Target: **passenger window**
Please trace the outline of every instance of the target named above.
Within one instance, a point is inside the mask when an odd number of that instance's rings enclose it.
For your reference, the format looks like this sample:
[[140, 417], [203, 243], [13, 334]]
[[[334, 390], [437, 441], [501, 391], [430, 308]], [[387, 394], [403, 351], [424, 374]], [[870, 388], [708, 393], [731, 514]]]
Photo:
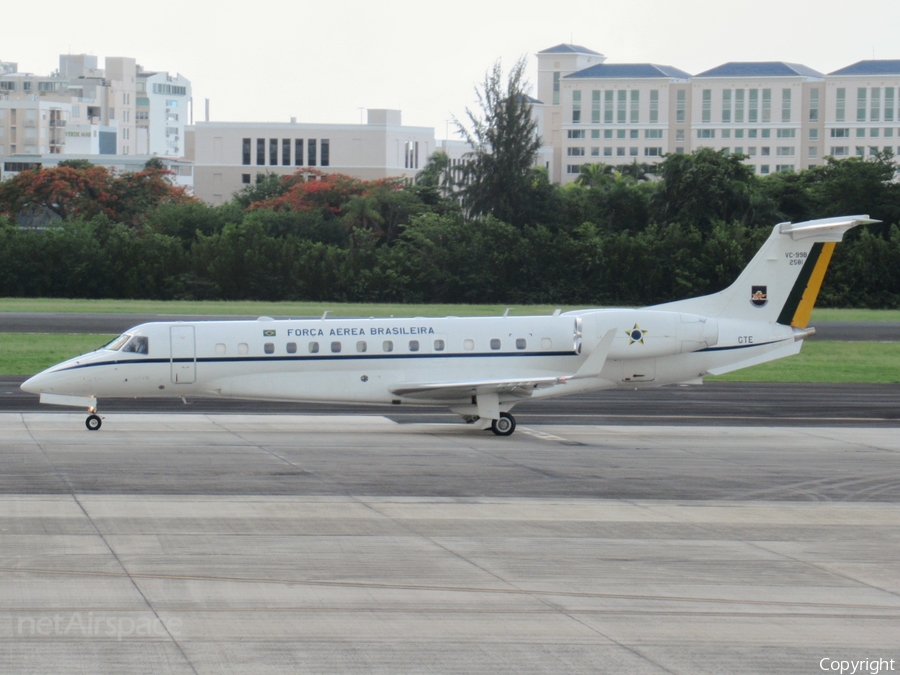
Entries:
[[331, 344], [331, 349], [332, 353], [340, 353], [341, 351], [342, 346], [341, 342], [337, 341], [333, 341]]
[[389, 340], [383, 342], [383, 351], [386, 352], [392, 352], [393, 350], [393, 342]]
[[225, 355], [226, 353], [226, 345], [223, 343], [217, 343], [215, 347], [215, 353], [218, 355]]
[[362, 353], [367, 351], [367, 343], [364, 341], [358, 341], [356, 346], [357, 352], [358, 352]]
[[288, 342], [286, 345], [286, 350], [288, 354], [295, 354], [297, 351], [297, 344], [294, 342]]
[[319, 351], [319, 343], [317, 342], [310, 342], [309, 345], [309, 353], [318, 353]]
[[264, 352], [267, 354], [273, 354], [275, 350], [275, 348], [274, 343], [268, 342], [264, 344]]
[[126, 352], [144, 354], [148, 354], [148, 338], [146, 337], [138, 336], [131, 339], [121, 351]]
[[552, 340], [549, 338], [542, 338], [541, 341], [541, 348], [547, 350], [551, 349], [552, 347]]
[[434, 341], [434, 347], [435, 351], [443, 351], [445, 348], [445, 344], [444, 340], [442, 340], [438, 339]]
[[413, 352], [415, 352], [419, 351], [419, 341], [415, 340], [410, 340], [409, 343], [409, 350]]
[[501, 347], [501, 342], [500, 340], [495, 338], [490, 340], [490, 348], [493, 350], [499, 350]]
[[465, 350], [470, 351], [474, 350], [475, 344], [474, 345], [474, 340], [470, 339], [465, 339], [463, 345]]
[[238, 354], [241, 355], [247, 355], [249, 351], [249, 348], [247, 343], [239, 343], [238, 346]]
[[516, 341], [516, 349], [520, 350], [524, 350], [527, 346], [526, 339], [522, 338], [517, 338]]

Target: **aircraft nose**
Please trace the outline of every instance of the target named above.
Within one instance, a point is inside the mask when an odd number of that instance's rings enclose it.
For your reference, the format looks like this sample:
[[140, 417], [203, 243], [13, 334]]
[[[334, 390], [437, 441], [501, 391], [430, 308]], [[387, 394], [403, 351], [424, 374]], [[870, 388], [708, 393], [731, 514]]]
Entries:
[[21, 384], [20, 387], [23, 391], [34, 394], [40, 394], [43, 390], [42, 385], [47, 382], [45, 373], [40, 373], [33, 376]]

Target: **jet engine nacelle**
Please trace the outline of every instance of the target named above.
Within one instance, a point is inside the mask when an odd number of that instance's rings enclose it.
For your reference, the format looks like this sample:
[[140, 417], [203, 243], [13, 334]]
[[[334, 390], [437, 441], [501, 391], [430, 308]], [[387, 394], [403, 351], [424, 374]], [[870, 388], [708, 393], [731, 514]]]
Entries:
[[[718, 325], [715, 319], [686, 313], [645, 310], [603, 310], [583, 317], [587, 334], [594, 334], [599, 341], [611, 328], [616, 330], [608, 358], [614, 360], [665, 356], [693, 352], [713, 346], [718, 342]], [[588, 332], [588, 322], [593, 322], [595, 327]]]

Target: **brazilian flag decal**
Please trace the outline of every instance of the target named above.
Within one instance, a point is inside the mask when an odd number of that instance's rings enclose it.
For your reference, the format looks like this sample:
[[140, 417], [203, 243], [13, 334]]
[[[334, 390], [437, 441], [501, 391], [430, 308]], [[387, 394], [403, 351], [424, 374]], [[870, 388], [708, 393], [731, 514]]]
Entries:
[[263, 333], [264, 337], [275, 337], [276, 335], [276, 330], [270, 330], [264, 330]]

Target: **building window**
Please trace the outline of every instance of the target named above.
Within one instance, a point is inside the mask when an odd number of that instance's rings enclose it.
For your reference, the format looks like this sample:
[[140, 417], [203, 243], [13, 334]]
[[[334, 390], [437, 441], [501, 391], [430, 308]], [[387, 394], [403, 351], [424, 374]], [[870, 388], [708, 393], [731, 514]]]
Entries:
[[791, 146], [780, 146], [776, 148], [776, 156], [794, 156], [795, 152], [795, 148]]
[[581, 139], [585, 138], [585, 130], [567, 130], [567, 137], [571, 139]]
[[613, 138], [613, 133], [611, 129], [607, 129], [603, 131], [603, 138], [605, 139], [609, 139]]
[[626, 130], [622, 129], [618, 129], [617, 131], [616, 129], [616, 138], [621, 139], [627, 138], [626, 137]]
[[291, 164], [291, 139], [282, 139], [282, 165], [287, 166]]
[[836, 90], [836, 113], [835, 120], [838, 122], [845, 122], [845, 111], [846, 91], [843, 87]]
[[652, 123], [658, 123], [659, 119], [659, 90], [650, 90], [650, 99], [649, 122]]
[[764, 146], [762, 147], [761, 148], [761, 155], [764, 156], [770, 156], [770, 147], [768, 146]]
[[707, 123], [711, 122], [711, 90], [706, 89], [702, 91], [702, 102], [701, 123]]
[[785, 164], [781, 165], [776, 165], [775, 171], [778, 173], [790, 171], [794, 171], [795, 167], [793, 164]]
[[591, 130], [591, 138], [594, 139], [599, 139], [600, 137], [600, 130], [598, 129], [595, 129]]
[[644, 138], [649, 139], [662, 139], [662, 129], [647, 129], [644, 133]]
[[857, 122], [864, 122], [866, 119], [866, 98], [867, 88], [858, 88], [857, 97]]
[[648, 156], [657, 157], [662, 156], [663, 152], [661, 147], [645, 147], [644, 150], [644, 156]]
[[606, 90], [604, 93], [604, 123], [609, 124], [613, 123], [613, 100], [614, 94], [612, 90]]
[[819, 118], [819, 88], [811, 88], [810, 91], [809, 120], [811, 122], [818, 122]]
[[[406, 141], [404, 146], [405, 158], [405, 168], [417, 169], [419, 164], [418, 155], [418, 141]], [[322, 139], [322, 165], [326, 167], [326, 147], [328, 143], [327, 139]]]
[[850, 128], [834, 128], [830, 130], [830, 134], [832, 138], [845, 138], [850, 137]]
[[604, 147], [603, 150], [603, 156], [607, 157], [611, 157], [612, 155], [612, 148], [610, 147]]
[[782, 91], [782, 111], [781, 122], [791, 122], [791, 89], [785, 87]]
[[553, 105], [559, 105], [560, 101], [560, 72], [553, 72]]
[[629, 150], [629, 156], [633, 157], [637, 157], [638, 155], [638, 148], [636, 147], [630, 147]]
[[307, 142], [307, 159], [308, 157], [307, 165], [312, 167], [317, 165], [317, 143], [316, 139], [309, 139]]
[[269, 165], [278, 165], [278, 139], [269, 139]]
[[869, 133], [870, 137], [878, 137], [879, 135], [879, 128], [871, 128]]
[[813, 128], [809, 130], [808, 140], [812, 141], [817, 141], [818, 139], [818, 129]]
[[257, 146], [256, 151], [257, 156], [256, 159], [256, 164], [261, 166], [265, 164], [265, 139], [260, 139], [258, 138], [256, 142]]
[[591, 124], [600, 124], [601, 104], [601, 93], [598, 89], [591, 92], [592, 96], [591, 107]]
[[581, 165], [576, 165], [567, 165], [567, 173], [570, 174], [579, 174], [581, 170]]
[[630, 123], [639, 123], [639, 105], [640, 101], [639, 96], [640, 92], [637, 90], [632, 90], [630, 97]]
[[730, 139], [731, 137], [731, 129], [724, 129], [722, 130], [721, 131], [721, 137], [724, 139]]
[[675, 133], [675, 138], [676, 142], [684, 142], [685, 140], [685, 130], [683, 129], [677, 129]]
[[639, 130], [635, 129], [631, 129], [633, 130], [629, 130], [629, 138], [634, 139], [640, 138], [639, 137]]
[[623, 147], [617, 147], [616, 150], [616, 156], [620, 157], [624, 157], [625, 155], [625, 148]]
[[734, 93], [735, 100], [734, 101], [734, 123], [744, 123], [744, 95], [745, 93], [743, 89], [737, 89]]
[[760, 168], [760, 173], [764, 175], [770, 173], [770, 166], [768, 165], [761, 165]]
[[686, 90], [682, 89], [677, 91], [676, 96], [676, 123], [685, 123], [686, 119]]
[[883, 118], [885, 122], [892, 122], [894, 119], [894, 95], [895, 89], [892, 87], [885, 87], [884, 94], [884, 114]]
[[294, 154], [296, 166], [302, 166], [303, 160], [303, 139], [295, 139], [294, 143], [295, 145], [295, 154]]
[[728, 124], [731, 123], [731, 114], [732, 92], [729, 88], [722, 91], [722, 123]]
[[715, 138], [715, 129], [697, 129], [697, 137], [701, 139], [711, 139]]
[[242, 165], [251, 165], [251, 138], [242, 138]]
[[777, 129], [776, 134], [777, 138], [794, 138], [796, 133], [796, 129]]
[[242, 183], [245, 184], [250, 184], [251, 180], [251, 175], [247, 173], [241, 174], [242, 178]]
[[817, 159], [818, 157], [818, 148], [815, 146], [812, 146], [808, 147], [808, 158], [811, 159]]
[[759, 89], [750, 89], [748, 97], [748, 123], [758, 123]]
[[771, 89], [762, 89], [762, 106], [761, 123], [767, 123], [771, 122]]
[[859, 138], [864, 138], [866, 134], [865, 133], [866, 130], [863, 128], [858, 128], [854, 131], [856, 131], [856, 137]]
[[[320, 166], [330, 166], [330, 139], [322, 139], [320, 148], [321, 154], [320, 159], [321, 161]], [[419, 168], [419, 144], [417, 140], [415, 143], [415, 169]]]
[[576, 90], [572, 92], [572, 123], [576, 123], [576, 124], [581, 122], [581, 90]]
[[568, 147], [567, 150], [567, 156], [585, 156], [585, 149], [582, 147]]
[[875, 122], [880, 121], [881, 95], [880, 97], [881, 92], [880, 87], [871, 87], [870, 106], [870, 121]]
[[626, 123], [627, 101], [627, 93], [624, 89], [617, 92], [617, 123], [623, 124]]

